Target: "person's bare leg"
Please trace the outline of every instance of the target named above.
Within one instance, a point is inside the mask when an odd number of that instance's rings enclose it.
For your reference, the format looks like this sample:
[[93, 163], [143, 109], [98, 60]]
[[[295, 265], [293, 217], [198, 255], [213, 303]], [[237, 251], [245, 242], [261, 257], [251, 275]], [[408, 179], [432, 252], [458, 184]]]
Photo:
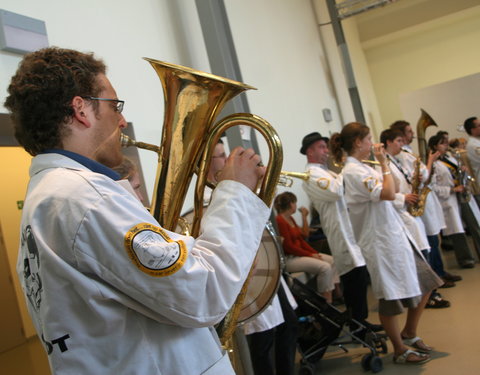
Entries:
[[397, 322], [397, 316], [388, 316], [379, 314], [379, 318], [382, 325], [387, 335], [390, 339], [394, 349], [395, 356], [401, 355], [403, 353], [408, 349], [403, 343], [400, 332]]
[[[417, 336], [417, 330], [420, 319], [424, 309], [429, 297], [430, 293], [426, 293], [428, 294], [423, 295], [421, 300], [416, 308], [412, 308], [408, 309], [407, 318], [405, 325], [401, 333], [401, 337], [410, 339]], [[433, 349], [427, 345], [422, 340], [417, 342], [418, 349], [422, 349], [428, 351]]]
[[[403, 342], [397, 322], [397, 316], [388, 316], [379, 314], [379, 318], [382, 325], [387, 335], [390, 339], [394, 349], [394, 357], [397, 357], [405, 353], [408, 348]], [[425, 359], [415, 354], [411, 353], [408, 357], [408, 362], [417, 362]]]

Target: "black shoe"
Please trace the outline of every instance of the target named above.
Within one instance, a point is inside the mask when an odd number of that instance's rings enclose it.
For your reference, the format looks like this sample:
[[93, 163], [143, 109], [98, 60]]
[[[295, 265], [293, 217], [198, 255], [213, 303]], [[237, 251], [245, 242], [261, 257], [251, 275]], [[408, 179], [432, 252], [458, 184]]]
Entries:
[[450, 307], [450, 302], [446, 300], [442, 299], [434, 298], [430, 298], [432, 299], [429, 299], [425, 307], [426, 308], [446, 308]]
[[438, 287], [441, 288], [451, 288], [456, 286], [456, 284], [452, 281], [450, 281], [444, 278], [441, 279], [444, 281], [444, 284]]
[[453, 282], [457, 282], [463, 280], [463, 278], [462, 277], [458, 275], [454, 275], [447, 272], [445, 272], [444, 276], [441, 278], [444, 280], [452, 281]]
[[467, 263], [462, 263], [460, 266], [461, 268], [468, 269], [474, 268], [475, 266], [474, 262], [465, 262]]
[[373, 332], [377, 332], [384, 331], [384, 329], [382, 325], [380, 324], [374, 324], [367, 321], [363, 321], [362, 324], [368, 329]]

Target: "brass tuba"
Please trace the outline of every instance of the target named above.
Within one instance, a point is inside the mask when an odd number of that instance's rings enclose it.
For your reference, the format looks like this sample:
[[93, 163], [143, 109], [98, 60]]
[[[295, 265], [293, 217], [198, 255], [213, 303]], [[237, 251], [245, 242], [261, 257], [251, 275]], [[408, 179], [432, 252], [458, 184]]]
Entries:
[[[273, 199], [283, 160], [283, 153], [280, 140], [276, 132], [268, 122], [257, 116], [245, 113], [232, 114], [217, 123], [213, 123], [227, 101], [244, 91], [254, 88], [245, 84], [189, 68], [152, 59], [145, 58], [155, 70], [161, 81], [164, 93], [165, 111], [161, 145], [157, 146], [131, 140], [123, 134], [121, 138], [123, 146], [134, 146], [158, 152], [158, 166], [150, 212], [164, 229], [174, 231], [177, 226], [182, 208], [193, 174], [197, 173], [197, 181], [195, 189], [195, 207], [191, 233], [194, 237], [198, 235], [203, 206], [203, 192], [205, 188], [208, 169], [214, 146], [224, 131], [233, 126], [246, 124], [256, 129], [265, 137], [270, 153], [270, 159], [258, 195], [269, 207]], [[234, 330], [248, 285], [249, 275], [236, 302], [227, 316], [219, 334], [222, 344], [226, 347]]]
[[426, 129], [430, 126], [438, 126], [432, 118], [425, 110], [421, 109], [421, 115], [417, 123], [417, 127], [416, 129], [417, 133], [418, 147], [420, 157], [422, 161], [426, 164], [427, 160], [427, 142], [425, 137], [425, 133]]

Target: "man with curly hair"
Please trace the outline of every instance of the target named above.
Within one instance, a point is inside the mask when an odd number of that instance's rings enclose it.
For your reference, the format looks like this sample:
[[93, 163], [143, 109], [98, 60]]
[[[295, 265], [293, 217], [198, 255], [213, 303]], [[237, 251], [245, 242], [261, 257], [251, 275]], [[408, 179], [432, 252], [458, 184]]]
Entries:
[[124, 101], [120, 100], [107, 77], [104, 63], [90, 54], [59, 48], [47, 48], [25, 56], [11, 82], [5, 104], [12, 114], [17, 140], [33, 157], [21, 225], [21, 242], [17, 268], [32, 319], [47, 352], [52, 372], [58, 374], [234, 374], [228, 357], [219, 345], [217, 335], [212, 326], [221, 320], [233, 304], [250, 269], [270, 210], [252, 191], [265, 172], [259, 165], [260, 159], [251, 149], [236, 148], [231, 154], [218, 178], [219, 182], [202, 222], [201, 235], [195, 239], [164, 230], [135, 197], [115, 181], [119, 176], [111, 168], [121, 163], [120, 133], [127, 125], [122, 113]]

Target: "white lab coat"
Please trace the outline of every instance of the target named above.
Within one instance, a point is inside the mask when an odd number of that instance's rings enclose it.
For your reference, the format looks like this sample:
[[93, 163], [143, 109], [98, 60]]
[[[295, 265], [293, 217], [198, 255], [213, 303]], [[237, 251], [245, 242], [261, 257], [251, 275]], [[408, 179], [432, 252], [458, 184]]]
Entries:
[[[284, 323], [284, 319], [280, 303], [277, 293], [273, 299], [271, 304], [262, 312], [258, 316], [244, 324], [243, 327], [245, 335], [266, 331]], [[280, 276], [280, 282], [285, 292], [285, 294], [289, 302], [293, 309], [296, 309], [298, 306], [287, 284], [284, 280], [283, 276]]]
[[435, 167], [435, 174], [433, 180], [433, 188], [440, 200], [443, 210], [443, 214], [446, 225], [446, 228], [441, 231], [446, 236], [458, 233], [464, 233], [464, 229], [461, 217], [460, 209], [456, 194], [451, 192], [451, 190], [455, 185], [454, 181], [451, 175], [449, 168], [440, 161], [435, 161], [434, 165]]
[[466, 148], [468, 157], [472, 168], [474, 173], [474, 176], [476, 180], [477, 184], [480, 184], [480, 138], [470, 136], [467, 142]]
[[[442, 205], [446, 227], [442, 232], [446, 236], [458, 233], [464, 233], [464, 229], [461, 214], [460, 207], [458, 201], [457, 194], [450, 191], [455, 186], [455, 182], [452, 176], [450, 168], [445, 165], [442, 161], [435, 161], [436, 175], [434, 189], [440, 199]], [[472, 196], [468, 203], [478, 223], [480, 223], [480, 211], [475, 199]], [[448, 160], [457, 166], [456, 160], [452, 157], [448, 156]]]
[[[478, 225], [479, 222], [480, 224], [480, 210], [476, 201], [471, 193], [470, 194], [470, 199], [468, 200], [468, 204], [472, 212], [476, 219]], [[445, 156], [450, 162], [458, 167], [458, 162], [457, 158], [452, 155], [452, 154], [448, 152]]]
[[417, 248], [421, 250], [425, 250], [429, 251], [430, 247], [423, 222], [418, 216], [414, 217], [407, 211], [407, 207], [405, 201], [405, 195], [411, 193], [412, 189], [411, 184], [406, 180], [406, 176], [411, 181], [412, 176], [409, 176], [407, 170], [402, 167], [400, 161], [395, 156], [389, 155], [391, 161], [390, 164], [390, 169], [395, 182], [397, 192], [393, 204], [399, 214], [407, 229], [415, 240]]
[[129, 192], [105, 175], [95, 173], [70, 158], [57, 154], [45, 154], [34, 157], [30, 171], [30, 179], [22, 217], [22, 238], [17, 268], [30, 312], [39, 335], [44, 341], [53, 374], [235, 374], [227, 356], [220, 347], [217, 335], [212, 326], [220, 321], [232, 305], [250, 269], [270, 211], [247, 187], [232, 180], [220, 183], [203, 218], [201, 234], [196, 239], [161, 230], [156, 221]]
[[339, 275], [343, 275], [355, 268], [366, 264], [360, 248], [357, 244], [350, 221], [344, 197], [343, 178], [335, 173], [324, 168], [319, 164], [311, 163], [306, 164], [306, 171], [310, 173], [310, 179], [303, 182], [303, 188], [309, 197], [315, 208], [319, 214], [322, 227], [325, 234], [334, 259], [334, 263]]
[[363, 250], [366, 262], [372, 281], [372, 287], [375, 297], [390, 300], [402, 299], [421, 295], [416, 270], [414, 255], [408, 237], [408, 232], [398, 214], [390, 201], [379, 200], [382, 188], [381, 175], [372, 168], [349, 156], [342, 171], [345, 187], [345, 195], [353, 228], [358, 244]]
[[[446, 227], [446, 226], [443, 214], [442, 206], [438, 197], [433, 189], [432, 182], [429, 186], [431, 190], [426, 199], [423, 215], [420, 218], [424, 225], [427, 236], [435, 236], [439, 234], [442, 229]], [[414, 173], [414, 163], [417, 157], [410, 152], [405, 150], [396, 156], [400, 161], [402, 168], [406, 171], [410, 178]], [[421, 163], [420, 169], [422, 176], [422, 182], [425, 183], [428, 178], [428, 171], [424, 163]]]

